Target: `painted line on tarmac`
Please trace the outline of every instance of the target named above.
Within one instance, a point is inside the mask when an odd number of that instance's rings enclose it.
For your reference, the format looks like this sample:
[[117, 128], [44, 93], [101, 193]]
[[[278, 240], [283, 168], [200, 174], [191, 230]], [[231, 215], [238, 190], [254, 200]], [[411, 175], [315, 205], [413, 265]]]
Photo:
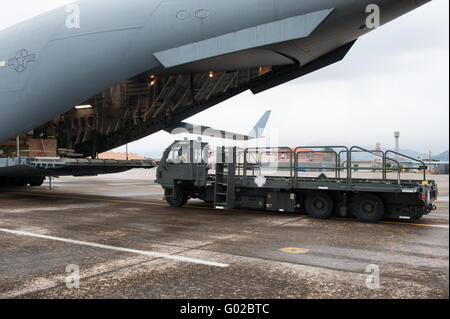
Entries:
[[404, 222], [386, 221], [382, 221], [382, 223], [389, 224], [395, 224], [408, 225], [424, 227], [440, 228], [445, 229], [449, 229], [449, 227], [448, 225], [444, 225], [426, 224], [408, 223]]
[[103, 202], [120, 203], [137, 204], [144, 205], [165, 206], [165, 207], [169, 206], [168, 204], [153, 202], [130, 201], [120, 200], [108, 199], [96, 198], [84, 197], [65, 195], [57, 195], [38, 193], [15, 192], [11, 192], [7, 191], [5, 193], [13, 194], [18, 195], [32, 196], [39, 197], [58, 198], [63, 199], [76, 199], [80, 200], [97, 201]]
[[[92, 201], [108, 202], [113, 203], [118, 203], [133, 204], [155, 206], [170, 207], [170, 205], [164, 203], [150, 202], [135, 201], [119, 200], [99, 198], [84, 197], [65, 195], [55, 195], [49, 194], [37, 193], [15, 192], [5, 191], [4, 193], [19, 195], [31, 196], [40, 197], [57, 198], [64, 199], [74, 199]], [[422, 227], [438, 228], [445, 229], [449, 229], [449, 225], [424, 224], [403, 222], [389, 221], [382, 221], [379, 223], [390, 224], [407, 225], [411, 226]], [[198, 206], [187, 206], [184, 208], [189, 208], [211, 210], [216, 210], [212, 207]], [[331, 219], [339, 220], [354, 221], [358, 221], [350, 218], [332, 217]], [[254, 212], [249, 210], [237, 210], [235, 209], [230, 211], [241, 212]], [[256, 212], [261, 212], [259, 211], [253, 211]]]
[[79, 245], [97, 248], [112, 250], [130, 253], [147, 256], [154, 257], [162, 258], [185, 262], [200, 264], [224, 268], [230, 266], [227, 264], [221, 263], [199, 259], [161, 253], [150, 251], [145, 251], [126, 248], [107, 245], [89, 242], [68, 239], [51, 236], [44, 235], [33, 233], [14, 230], [0, 228], [0, 232], [23, 236], [25, 236], [43, 239], [56, 241]]
[[[436, 228], [449, 229], [449, 225], [444, 225], [428, 224], [410, 223], [406, 222], [388, 221], [380, 221], [379, 223], [387, 224], [406, 225], [420, 227], [427, 227]], [[331, 217], [331, 219], [347, 221], [353, 221], [357, 222], [359, 220], [355, 219], [346, 218], [338, 217]]]

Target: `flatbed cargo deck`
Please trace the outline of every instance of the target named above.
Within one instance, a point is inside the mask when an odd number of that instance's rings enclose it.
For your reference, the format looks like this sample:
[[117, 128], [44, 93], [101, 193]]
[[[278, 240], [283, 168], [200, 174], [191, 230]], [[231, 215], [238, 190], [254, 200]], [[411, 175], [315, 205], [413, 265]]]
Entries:
[[149, 169], [158, 166], [157, 162], [153, 160], [118, 160], [78, 158], [44, 157], [6, 157], [0, 159], [0, 186], [41, 186], [46, 177], [59, 176], [93, 176], [98, 175], [124, 172], [136, 168], [142, 168]]
[[[228, 209], [241, 208], [298, 213], [305, 212], [316, 218], [327, 218], [332, 215], [353, 216], [365, 222], [376, 222], [384, 218], [405, 219], [418, 219], [435, 209], [432, 202], [437, 199], [438, 191], [436, 182], [426, 180], [426, 166], [423, 162], [392, 151], [383, 152], [366, 150], [360, 147], [326, 146], [299, 147], [295, 149], [284, 147], [240, 150], [235, 147], [218, 149], [216, 162], [212, 167], [208, 162], [208, 144], [196, 141], [177, 141], [166, 150], [158, 168], [156, 181], [163, 186], [168, 203], [174, 206], [183, 206], [189, 198], [198, 198], [212, 204], [219, 209]], [[417, 181], [400, 179], [403, 168], [398, 160], [387, 156], [393, 154], [416, 161], [418, 166], [408, 168], [424, 172]], [[375, 167], [358, 167], [352, 161], [352, 154], [364, 152], [379, 158], [379, 165]], [[311, 162], [301, 162], [306, 153], [311, 154], [331, 154], [332, 160], [325, 165], [311, 166]], [[281, 171], [272, 169], [272, 174], [262, 174], [271, 167], [270, 156], [277, 159], [282, 158], [289, 169]], [[355, 178], [356, 172], [364, 170], [377, 171], [381, 173], [381, 178]], [[333, 172], [333, 178], [323, 173], [316, 177], [301, 176], [306, 172]], [[396, 178], [387, 178], [394, 173]], [[209, 174], [214, 169], [215, 173]]]

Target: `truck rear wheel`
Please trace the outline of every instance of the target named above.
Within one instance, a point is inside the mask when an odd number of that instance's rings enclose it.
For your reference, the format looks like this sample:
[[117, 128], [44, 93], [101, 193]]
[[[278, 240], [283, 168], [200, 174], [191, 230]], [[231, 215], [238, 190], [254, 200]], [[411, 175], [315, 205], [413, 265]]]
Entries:
[[305, 205], [306, 205], [307, 212], [311, 217], [319, 219], [328, 219], [331, 214], [333, 210], [334, 205], [333, 200], [330, 195], [324, 192], [314, 192], [307, 197]]
[[352, 201], [352, 211], [355, 215], [360, 221], [370, 223], [374, 223], [378, 222], [383, 218], [385, 210], [383, 202], [380, 197], [375, 194], [368, 193], [364, 194], [358, 194]]
[[188, 201], [188, 197], [181, 189], [177, 188], [175, 188], [171, 197], [166, 197], [166, 200], [170, 206], [175, 207], [180, 207], [184, 206], [187, 202]]

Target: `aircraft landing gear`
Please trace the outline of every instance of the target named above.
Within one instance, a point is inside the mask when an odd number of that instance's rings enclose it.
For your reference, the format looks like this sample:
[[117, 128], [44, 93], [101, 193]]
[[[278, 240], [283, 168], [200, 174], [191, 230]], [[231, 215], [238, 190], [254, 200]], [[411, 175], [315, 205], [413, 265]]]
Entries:
[[45, 180], [45, 177], [32, 177], [28, 178], [28, 184], [32, 187], [37, 187], [42, 186]]

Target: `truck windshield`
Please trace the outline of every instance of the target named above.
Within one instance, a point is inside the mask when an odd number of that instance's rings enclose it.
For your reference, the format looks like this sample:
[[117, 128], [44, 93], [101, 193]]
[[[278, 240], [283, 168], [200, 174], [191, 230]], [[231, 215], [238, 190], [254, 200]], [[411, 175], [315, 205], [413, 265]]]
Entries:
[[166, 161], [167, 163], [184, 164], [188, 164], [195, 163], [199, 164], [208, 162], [208, 156], [209, 146], [207, 143], [203, 143], [195, 141], [181, 141], [173, 144], [169, 151], [167, 155]]

